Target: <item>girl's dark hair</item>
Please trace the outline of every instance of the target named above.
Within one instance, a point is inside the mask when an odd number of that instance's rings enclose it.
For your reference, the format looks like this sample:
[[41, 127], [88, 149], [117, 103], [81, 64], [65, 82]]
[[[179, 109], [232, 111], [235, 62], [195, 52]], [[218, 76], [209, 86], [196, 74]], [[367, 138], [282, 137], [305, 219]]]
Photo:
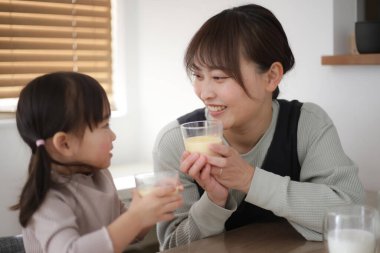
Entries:
[[19, 203], [11, 207], [12, 211], [20, 209], [19, 220], [22, 226], [25, 227], [33, 214], [39, 208], [45, 197], [53, 182], [51, 178], [51, 164], [55, 162], [49, 155], [44, 145], [37, 146], [36, 141], [41, 139], [46, 140], [52, 137], [58, 132], [72, 132], [82, 137], [87, 126], [92, 130], [104, 119], [109, 117], [111, 112], [109, 102], [106, 94], [103, 88], [96, 80], [89, 76], [84, 74], [73, 72], [57, 72], [44, 75], [36, 78], [26, 85], [20, 93], [16, 114], [16, 120], [18, 131], [22, 138], [31, 149], [32, 153], [30, 160], [28, 171], [28, 177], [20, 196]]
[[[207, 20], [194, 36], [190, 42], [185, 53], [184, 62], [187, 73], [190, 77], [197, 68], [195, 62], [213, 69], [221, 69], [233, 78], [246, 90], [242, 79], [239, 60], [241, 56], [257, 64], [258, 70], [262, 73], [268, 70], [274, 62], [281, 62], [285, 73], [293, 67], [295, 60], [284, 31], [281, 24], [271, 11], [261, 6], [253, 4], [249, 4], [225, 10]], [[272, 95], [273, 99], [277, 98], [279, 91], [278, 86]]]

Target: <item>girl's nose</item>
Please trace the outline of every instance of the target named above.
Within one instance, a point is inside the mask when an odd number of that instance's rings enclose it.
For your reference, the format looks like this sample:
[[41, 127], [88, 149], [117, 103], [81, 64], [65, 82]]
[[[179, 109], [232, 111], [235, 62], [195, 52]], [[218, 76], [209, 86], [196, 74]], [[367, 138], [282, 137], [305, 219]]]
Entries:
[[113, 142], [116, 138], [116, 135], [112, 129], [111, 132], [111, 136]]

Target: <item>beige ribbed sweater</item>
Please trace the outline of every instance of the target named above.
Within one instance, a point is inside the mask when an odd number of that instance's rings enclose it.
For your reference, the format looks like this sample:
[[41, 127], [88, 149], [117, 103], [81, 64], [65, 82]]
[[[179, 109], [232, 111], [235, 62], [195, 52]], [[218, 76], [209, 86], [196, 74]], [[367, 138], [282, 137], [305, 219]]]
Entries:
[[22, 230], [25, 248], [27, 253], [37, 253], [48, 252], [46, 253], [73, 252], [109, 253], [113, 252], [113, 246], [106, 227], [122, 213], [126, 210], [124, 205], [119, 199], [110, 173], [106, 168], [90, 175], [76, 174], [72, 176], [70, 180], [61, 176], [56, 175], [58, 179], [62, 184], [51, 189], [48, 193], [43, 203], [37, 211], [32, 217], [27, 227]]
[[[358, 177], [358, 168], [346, 155], [343, 150], [335, 126], [324, 110], [312, 103], [304, 103], [301, 109], [297, 135], [298, 141], [297, 146], [299, 159], [301, 166], [300, 182], [291, 181], [289, 177], [283, 177], [266, 171], [260, 168], [262, 164], [273, 137], [279, 110], [278, 101], [272, 101], [273, 115], [270, 126], [255, 147], [241, 157], [256, 168], [247, 197], [241, 192], [232, 189], [225, 209], [212, 203], [208, 198], [206, 192], [200, 197], [196, 185], [191, 178], [181, 173], [181, 179], [185, 189], [183, 193], [184, 199], [184, 206], [176, 211], [176, 219], [158, 224], [157, 231], [161, 249], [165, 249], [185, 244], [189, 242], [220, 233], [224, 231], [224, 223], [236, 209], [241, 201], [245, 201], [271, 211], [278, 216], [286, 218], [294, 228], [308, 240], [321, 240], [322, 223], [324, 212], [329, 206], [351, 203], [362, 203], [364, 196], [364, 189]], [[178, 170], [184, 147], [179, 126], [177, 121], [173, 121], [162, 129], [157, 138], [153, 152], [155, 170], [171, 169]]]

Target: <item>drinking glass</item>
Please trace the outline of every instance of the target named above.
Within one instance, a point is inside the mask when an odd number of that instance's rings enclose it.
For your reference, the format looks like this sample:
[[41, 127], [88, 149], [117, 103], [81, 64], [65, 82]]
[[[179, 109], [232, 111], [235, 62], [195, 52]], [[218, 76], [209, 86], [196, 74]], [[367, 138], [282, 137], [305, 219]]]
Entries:
[[377, 210], [369, 206], [353, 205], [347, 205], [332, 208], [327, 211], [325, 215], [323, 236], [327, 242], [329, 253], [374, 253], [376, 246], [376, 225], [378, 217]]
[[[147, 173], [142, 173], [134, 175], [135, 180], [136, 188], [140, 196], [145, 196], [153, 192], [156, 187], [167, 187], [169, 186], [177, 188], [180, 184], [179, 183], [179, 178], [178, 171], [172, 170], [164, 170], [160, 171], [156, 171]], [[178, 190], [175, 192], [178, 193]]]
[[208, 146], [213, 143], [222, 143], [223, 130], [223, 126], [221, 121], [215, 120], [207, 120], [203, 121], [197, 121], [185, 123], [180, 126], [182, 135], [184, 141], [185, 149], [190, 152], [195, 152], [208, 155], [216, 155], [211, 151], [209, 150]]

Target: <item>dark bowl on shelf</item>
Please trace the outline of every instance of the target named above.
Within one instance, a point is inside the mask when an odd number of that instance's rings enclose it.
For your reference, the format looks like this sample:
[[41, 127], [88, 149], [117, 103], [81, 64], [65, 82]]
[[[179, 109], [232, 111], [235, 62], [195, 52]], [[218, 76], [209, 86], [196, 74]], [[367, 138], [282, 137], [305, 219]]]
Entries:
[[360, 21], [355, 23], [355, 37], [356, 45], [358, 52], [363, 54], [374, 53], [380, 53], [380, 21]]

